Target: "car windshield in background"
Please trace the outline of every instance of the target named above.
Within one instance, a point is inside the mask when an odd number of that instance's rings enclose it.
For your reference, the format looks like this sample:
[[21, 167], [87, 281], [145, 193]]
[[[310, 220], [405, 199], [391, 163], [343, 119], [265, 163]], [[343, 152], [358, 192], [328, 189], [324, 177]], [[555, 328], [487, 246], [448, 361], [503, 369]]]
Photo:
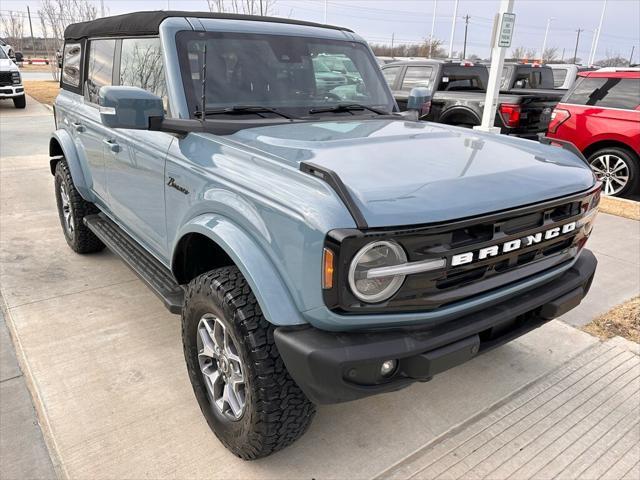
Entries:
[[[213, 111], [231, 107], [248, 106], [268, 107], [293, 116], [306, 116], [311, 109], [349, 104], [357, 104], [385, 111], [392, 111], [395, 103], [388, 91], [375, 60], [365, 45], [357, 42], [341, 41], [304, 37], [218, 32], [199, 33], [193, 32], [180, 32], [177, 36], [183, 82], [192, 117], [202, 110], [202, 67], [206, 42], [206, 111]], [[345, 110], [354, 114], [372, 115], [370, 109]], [[326, 115], [345, 113], [344, 109], [326, 111]]]

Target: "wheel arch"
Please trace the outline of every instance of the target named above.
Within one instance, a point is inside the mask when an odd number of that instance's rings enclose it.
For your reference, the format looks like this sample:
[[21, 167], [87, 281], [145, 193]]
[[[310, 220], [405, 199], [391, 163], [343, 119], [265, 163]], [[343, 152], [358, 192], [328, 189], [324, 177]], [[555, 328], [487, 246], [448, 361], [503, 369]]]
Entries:
[[464, 106], [457, 106], [446, 110], [443, 113], [440, 118], [440, 122], [451, 125], [464, 124], [480, 125], [481, 121], [477, 114], [471, 108]]
[[233, 265], [237, 266], [246, 279], [256, 297], [266, 319], [271, 323], [278, 326], [307, 324], [295, 304], [285, 284], [274, 265], [260, 246], [247, 232], [227, 218], [217, 214], [203, 214], [187, 223], [179, 232], [172, 251], [171, 270], [179, 284], [185, 284], [200, 274], [215, 268]]
[[86, 179], [75, 144], [69, 133], [64, 130], [56, 130], [52, 135], [49, 142], [50, 168], [52, 175], [55, 175], [56, 166], [60, 160], [65, 159], [69, 168], [75, 187], [83, 198], [88, 201], [94, 202], [95, 198]]
[[600, 140], [590, 144], [584, 150], [584, 155], [587, 159], [593, 154], [599, 150], [606, 148], [622, 148], [633, 156], [637, 162], [638, 158], [638, 154], [634, 150], [632, 146], [620, 140], [606, 139], [608, 140]]

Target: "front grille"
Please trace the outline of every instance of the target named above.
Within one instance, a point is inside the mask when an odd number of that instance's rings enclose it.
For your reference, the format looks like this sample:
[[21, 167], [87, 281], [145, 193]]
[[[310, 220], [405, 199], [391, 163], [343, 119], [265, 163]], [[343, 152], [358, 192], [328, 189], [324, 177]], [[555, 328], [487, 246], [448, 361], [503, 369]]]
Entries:
[[0, 72], [0, 86], [8, 86], [13, 84], [12, 77], [12, 72], [8, 71], [10, 72]]
[[[401, 289], [384, 304], [366, 304], [355, 298], [347, 288], [324, 297], [329, 307], [344, 313], [372, 313], [377, 312], [431, 310], [452, 304], [560, 267], [576, 256], [590, 232], [590, 225], [582, 226], [546, 239], [543, 232], [577, 222], [585, 215], [597, 196], [597, 189], [572, 198], [462, 221], [447, 225], [422, 226], [393, 230], [371, 230], [357, 236], [343, 238], [339, 245], [329, 243], [332, 249], [338, 248], [341, 261], [336, 280], [338, 285], [347, 285], [345, 270], [354, 254], [366, 244], [374, 240], [392, 239], [402, 245], [410, 263], [445, 258], [447, 268], [407, 276]], [[454, 257], [472, 252], [474, 261], [457, 265], [453, 261]], [[501, 250], [497, 255], [480, 258], [479, 251], [496, 246]], [[521, 245], [507, 252], [502, 251], [505, 243], [519, 241]], [[538, 235], [542, 235], [541, 241], [532, 241]]]

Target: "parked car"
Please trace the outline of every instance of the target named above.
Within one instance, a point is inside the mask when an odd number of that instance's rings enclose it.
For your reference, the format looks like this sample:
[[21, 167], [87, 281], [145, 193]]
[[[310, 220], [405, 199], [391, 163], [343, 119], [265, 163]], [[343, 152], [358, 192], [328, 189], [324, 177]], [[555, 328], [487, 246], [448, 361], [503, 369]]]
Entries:
[[12, 59], [5, 53], [4, 49], [0, 49], [0, 100], [7, 99], [13, 99], [14, 107], [21, 109], [26, 107], [26, 98], [20, 72], [18, 67]]
[[587, 158], [598, 179], [603, 182], [603, 191], [606, 195], [621, 196], [638, 191], [640, 184], [640, 69], [600, 69], [602, 70], [581, 73], [574, 87], [569, 91], [553, 112], [547, 135], [548, 137], [572, 142]]
[[[181, 313], [183, 345], [189, 378], [205, 419], [223, 444], [242, 459], [255, 459], [282, 449], [300, 437], [310, 425], [317, 404], [344, 402], [399, 389], [431, 377], [523, 334], [576, 306], [588, 292], [596, 266], [595, 256], [584, 248], [597, 208], [600, 188], [587, 164], [567, 149], [415, 120], [412, 113], [400, 114], [367, 42], [348, 29], [286, 19], [190, 12], [159, 11], [134, 13], [70, 25], [65, 32], [61, 91], [55, 102], [56, 128], [49, 145], [56, 203], [65, 240], [75, 252], [86, 254], [110, 247], [143, 279], [173, 313]], [[348, 102], [317, 87], [312, 58], [323, 54], [346, 55], [359, 70], [361, 103]], [[411, 97], [411, 107], [425, 102], [418, 88]]]
[[7, 57], [13, 60], [15, 60], [15, 52], [12, 46], [2, 39], [0, 39], [0, 50], [3, 50]]
[[[523, 63], [504, 63], [501, 81], [501, 91], [526, 90], [554, 90], [554, 78], [552, 69], [547, 65]], [[560, 99], [563, 93], [553, 92]]]
[[[486, 86], [488, 79], [488, 71], [487, 66], [466, 61], [434, 60], [419, 60], [398, 62], [380, 67], [387, 81], [401, 110], [405, 110], [410, 90], [415, 87], [427, 87], [432, 93], [431, 105], [422, 117], [425, 120], [470, 128], [480, 124], [484, 107]], [[531, 139], [537, 139], [538, 134], [546, 131], [552, 107], [556, 105], [562, 96], [554, 92], [553, 94], [532, 92], [506, 92], [499, 95], [495, 123], [503, 133]]]
[[549, 68], [551, 68], [553, 77], [553, 88], [561, 90], [567, 90], [572, 87], [578, 77], [578, 73], [588, 71], [596, 70], [596, 67], [588, 67], [572, 64], [548, 64]]

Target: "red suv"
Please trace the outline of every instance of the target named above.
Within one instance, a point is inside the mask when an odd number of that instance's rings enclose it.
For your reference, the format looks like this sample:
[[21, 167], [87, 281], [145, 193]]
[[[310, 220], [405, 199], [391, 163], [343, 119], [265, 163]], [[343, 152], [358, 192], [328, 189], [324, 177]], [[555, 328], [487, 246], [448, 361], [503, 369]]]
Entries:
[[585, 155], [596, 175], [603, 183], [603, 192], [608, 195], [618, 196], [637, 192], [640, 182], [640, 69], [612, 69], [607, 68], [596, 71], [582, 72], [574, 85], [566, 94], [554, 110], [548, 128], [547, 137], [570, 141]]

